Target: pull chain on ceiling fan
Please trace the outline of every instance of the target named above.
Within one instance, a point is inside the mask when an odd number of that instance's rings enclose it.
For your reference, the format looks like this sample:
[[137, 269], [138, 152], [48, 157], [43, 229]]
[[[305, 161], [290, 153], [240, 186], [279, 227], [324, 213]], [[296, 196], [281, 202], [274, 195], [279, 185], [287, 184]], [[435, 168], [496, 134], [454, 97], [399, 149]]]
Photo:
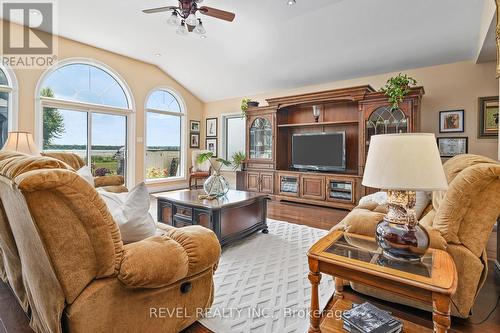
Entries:
[[233, 13], [206, 6], [197, 6], [204, 0], [179, 0], [179, 6], [167, 6], [143, 10], [144, 13], [149, 14], [163, 12], [171, 12], [171, 16], [166, 22], [171, 25], [177, 26], [177, 33], [180, 35], [188, 35], [190, 31], [200, 35], [202, 38], [206, 38], [206, 32], [201, 19], [196, 16], [197, 13], [223, 20], [231, 22], [235, 19], [235, 14]]

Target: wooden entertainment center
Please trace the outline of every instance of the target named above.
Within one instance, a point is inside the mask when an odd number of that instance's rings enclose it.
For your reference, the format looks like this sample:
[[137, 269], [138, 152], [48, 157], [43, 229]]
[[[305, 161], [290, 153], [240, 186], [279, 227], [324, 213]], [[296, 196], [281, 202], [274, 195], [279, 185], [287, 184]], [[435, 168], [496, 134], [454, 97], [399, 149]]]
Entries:
[[[360, 198], [374, 190], [363, 187], [361, 183], [370, 137], [375, 134], [411, 132], [419, 132], [421, 98], [425, 90], [421, 87], [413, 88], [404, 101], [400, 105], [400, 110], [391, 111], [387, 97], [383, 93], [375, 91], [370, 85], [362, 86], [284, 97], [267, 99], [268, 106], [252, 108], [247, 111], [246, 134], [246, 154], [247, 158], [244, 171], [237, 172], [237, 189], [264, 193], [275, 199], [347, 209], [355, 207]], [[346, 167], [344, 172], [326, 172], [300, 171], [292, 169], [292, 135], [302, 133], [330, 133], [332, 132], [345, 132]], [[313, 106], [319, 107], [320, 113], [317, 123], [313, 114]]]

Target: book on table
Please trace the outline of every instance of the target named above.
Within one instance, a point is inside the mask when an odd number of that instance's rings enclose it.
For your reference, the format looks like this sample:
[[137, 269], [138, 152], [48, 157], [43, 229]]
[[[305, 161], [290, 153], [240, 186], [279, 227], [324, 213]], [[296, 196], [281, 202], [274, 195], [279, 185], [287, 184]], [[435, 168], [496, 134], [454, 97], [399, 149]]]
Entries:
[[387, 312], [382, 310], [367, 302], [360, 305], [355, 306], [351, 309], [342, 313], [342, 318], [344, 322], [344, 329], [350, 332], [357, 333], [396, 333], [402, 331], [402, 323]]

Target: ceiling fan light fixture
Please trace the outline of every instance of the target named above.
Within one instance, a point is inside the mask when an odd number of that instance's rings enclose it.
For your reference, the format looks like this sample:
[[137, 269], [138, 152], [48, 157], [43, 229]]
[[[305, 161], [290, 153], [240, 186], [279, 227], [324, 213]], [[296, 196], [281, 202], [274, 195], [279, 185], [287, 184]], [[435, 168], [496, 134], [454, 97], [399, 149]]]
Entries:
[[206, 29], [205, 29], [201, 20], [202, 19], [198, 19], [198, 22], [194, 30], [193, 31], [197, 34], [201, 35], [205, 35], [206, 33]]
[[174, 10], [171, 15], [167, 21], [168, 24], [173, 25], [179, 25], [180, 21], [177, 12]]
[[287, 5], [291, 6], [296, 4], [296, 0], [287, 0]]
[[197, 26], [198, 22], [197, 18], [196, 18], [195, 14], [191, 13], [186, 19], [186, 24], [192, 26]]
[[182, 20], [181, 23], [177, 29], [177, 34], [180, 35], [184, 36], [188, 34], [189, 32], [184, 20]]

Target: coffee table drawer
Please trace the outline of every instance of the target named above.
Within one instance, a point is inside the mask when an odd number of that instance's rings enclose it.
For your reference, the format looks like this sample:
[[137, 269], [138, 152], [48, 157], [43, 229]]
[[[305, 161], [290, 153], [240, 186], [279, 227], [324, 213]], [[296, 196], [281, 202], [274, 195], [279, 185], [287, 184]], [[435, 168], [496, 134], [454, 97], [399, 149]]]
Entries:
[[192, 221], [191, 219], [179, 216], [174, 216], [173, 222], [173, 226], [179, 228], [193, 225]]
[[179, 205], [175, 205], [174, 208], [174, 217], [178, 216], [183, 218], [187, 218], [191, 220], [192, 220], [193, 212], [192, 208], [184, 206]]

